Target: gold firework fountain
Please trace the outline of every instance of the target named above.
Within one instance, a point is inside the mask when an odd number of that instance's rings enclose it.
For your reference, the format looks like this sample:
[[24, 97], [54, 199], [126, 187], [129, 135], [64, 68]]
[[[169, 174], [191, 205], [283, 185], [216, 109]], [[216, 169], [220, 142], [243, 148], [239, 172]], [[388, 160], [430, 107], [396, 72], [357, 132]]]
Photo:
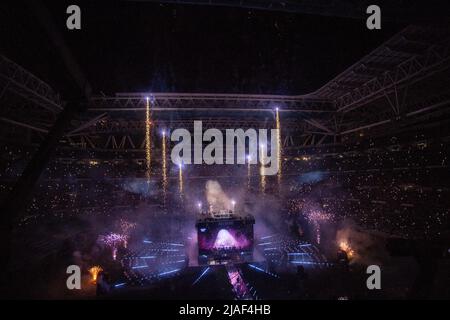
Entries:
[[247, 155], [247, 162], [248, 160], [247, 169], [247, 191], [250, 191], [251, 185], [251, 163], [250, 165], [251, 160], [251, 156], [249, 155]]
[[163, 201], [164, 207], [166, 206], [167, 190], [168, 183], [167, 174], [167, 168], [166, 141], [166, 132], [167, 131], [163, 130], [162, 135], [162, 174], [163, 194]]
[[147, 181], [148, 187], [150, 183], [151, 169], [151, 124], [150, 105], [150, 101], [149, 97], [146, 97], [146, 115], [145, 136], [145, 140], [146, 162], [146, 175]]
[[179, 165], [179, 194], [181, 199], [183, 200], [183, 167], [181, 163]]
[[265, 160], [264, 149], [264, 145], [261, 144], [260, 147], [260, 187], [261, 193], [265, 194], [266, 185], [265, 166], [264, 164]]
[[279, 109], [277, 106], [276, 111], [276, 123], [277, 135], [276, 139], [277, 143], [277, 159], [278, 171], [277, 175], [278, 187], [279, 189], [281, 185], [282, 171], [282, 159], [281, 132], [281, 126], [279, 114]]

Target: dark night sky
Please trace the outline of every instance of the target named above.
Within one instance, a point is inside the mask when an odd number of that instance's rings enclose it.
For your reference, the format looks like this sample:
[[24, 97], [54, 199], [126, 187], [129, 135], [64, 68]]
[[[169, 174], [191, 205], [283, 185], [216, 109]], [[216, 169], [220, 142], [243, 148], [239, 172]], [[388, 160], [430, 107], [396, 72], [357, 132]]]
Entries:
[[[102, 91], [109, 95], [115, 92], [155, 91], [290, 94], [302, 94], [315, 90], [400, 30], [405, 25], [384, 23], [382, 31], [368, 31], [363, 20], [231, 8], [200, 6], [163, 5], [152, 3], [81, 1], [46, 1], [48, 6], [67, 43], [93, 86], [95, 93]], [[0, 13], [0, 49], [7, 57], [24, 66], [62, 92], [68, 89], [67, 76], [60, 57], [35, 18], [26, 2], [2, 1]], [[68, 31], [65, 27], [66, 14], [65, 10], [68, 4], [79, 4], [82, 10], [82, 31]]]

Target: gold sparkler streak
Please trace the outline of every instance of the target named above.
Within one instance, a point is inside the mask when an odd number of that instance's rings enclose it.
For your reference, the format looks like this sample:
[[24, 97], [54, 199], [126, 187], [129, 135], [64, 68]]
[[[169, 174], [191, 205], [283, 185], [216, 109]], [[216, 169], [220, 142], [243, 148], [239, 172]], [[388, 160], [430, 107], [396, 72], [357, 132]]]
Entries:
[[276, 121], [277, 137], [277, 145], [278, 147], [277, 152], [278, 172], [277, 174], [278, 186], [280, 189], [282, 174], [282, 159], [281, 132], [281, 127], [279, 113], [278, 107], [276, 110]]
[[180, 197], [182, 200], [183, 196], [183, 175], [182, 166], [180, 163], [179, 168], [179, 191]]
[[162, 167], [163, 191], [163, 201], [164, 207], [166, 206], [167, 186], [168, 181], [167, 178], [167, 174], [166, 155], [166, 134], [167, 133], [163, 132], [162, 143]]
[[150, 182], [151, 168], [151, 126], [150, 107], [150, 103], [148, 98], [146, 98], [146, 127], [145, 138], [146, 158], [146, 172], [147, 180], [148, 184]]
[[314, 224], [316, 235], [316, 240], [317, 244], [320, 244], [321, 240], [320, 225], [320, 223], [319, 222], [315, 222]]
[[248, 161], [247, 176], [247, 190], [250, 191], [251, 181], [251, 169], [250, 160], [248, 157]]
[[260, 157], [261, 161], [260, 168], [260, 188], [262, 193], [265, 193], [266, 185], [265, 166], [263, 163], [265, 162], [264, 153], [264, 146], [260, 146]]

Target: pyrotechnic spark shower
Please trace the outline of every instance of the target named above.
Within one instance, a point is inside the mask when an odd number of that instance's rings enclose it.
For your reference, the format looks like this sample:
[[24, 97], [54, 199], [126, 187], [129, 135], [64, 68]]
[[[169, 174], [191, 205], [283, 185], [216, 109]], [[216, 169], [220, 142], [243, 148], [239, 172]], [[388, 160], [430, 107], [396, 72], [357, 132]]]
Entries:
[[166, 148], [166, 133], [164, 130], [162, 133], [162, 169], [163, 197], [163, 201], [164, 207], [166, 206], [167, 188], [168, 182], [167, 177]]
[[99, 266], [93, 266], [88, 270], [91, 276], [92, 283], [95, 284], [96, 284], [97, 279], [98, 275], [103, 269]]
[[266, 182], [265, 172], [265, 168], [264, 161], [265, 163], [264, 149], [264, 145], [260, 145], [260, 163], [261, 161], [260, 168], [260, 185], [261, 193], [265, 194]]
[[320, 244], [321, 240], [321, 238], [320, 223], [316, 221], [315, 220], [314, 225], [316, 236], [316, 240], [317, 244]]
[[251, 163], [250, 165], [251, 160], [251, 156], [249, 155], [247, 155], [247, 163], [248, 161], [247, 170], [247, 190], [250, 191], [251, 183]]
[[332, 215], [321, 210], [317, 210], [315, 209], [313, 210], [309, 210], [306, 214], [306, 219], [311, 223], [314, 228], [314, 231], [316, 236], [316, 240], [317, 244], [320, 244], [321, 240], [321, 223], [328, 221], [334, 217]]
[[122, 232], [125, 237], [125, 239], [123, 243], [124, 247], [127, 248], [128, 242], [128, 238], [130, 231], [136, 227], [138, 225], [135, 223], [133, 223], [123, 219], [121, 219], [119, 225], [120, 223], [120, 228]]
[[278, 182], [278, 186], [279, 188], [281, 184], [282, 170], [282, 159], [281, 132], [281, 126], [279, 114], [279, 109], [277, 106], [276, 111], [276, 123], [277, 135], [276, 139], [277, 143], [277, 157], [278, 171], [277, 176]]
[[128, 235], [130, 231], [136, 227], [137, 225], [136, 223], [130, 222], [126, 220], [122, 219], [120, 219], [120, 228], [122, 232], [124, 235]]
[[111, 248], [112, 252], [112, 256], [113, 260], [116, 260], [118, 247], [122, 244], [122, 245], [126, 246], [126, 244], [128, 239], [129, 238], [125, 235], [114, 233], [110, 233], [109, 235], [103, 236], [100, 237], [100, 241]]
[[146, 160], [146, 170], [147, 180], [148, 184], [150, 182], [151, 168], [151, 127], [150, 106], [150, 101], [148, 97], [146, 99], [146, 123], [145, 140]]
[[348, 242], [349, 241], [343, 240], [342, 239], [339, 243], [339, 247], [342, 251], [346, 252], [347, 255], [349, 259], [353, 258], [355, 254], [355, 252], [350, 246]]
[[179, 192], [180, 198], [183, 198], [183, 171], [182, 164], [179, 164]]

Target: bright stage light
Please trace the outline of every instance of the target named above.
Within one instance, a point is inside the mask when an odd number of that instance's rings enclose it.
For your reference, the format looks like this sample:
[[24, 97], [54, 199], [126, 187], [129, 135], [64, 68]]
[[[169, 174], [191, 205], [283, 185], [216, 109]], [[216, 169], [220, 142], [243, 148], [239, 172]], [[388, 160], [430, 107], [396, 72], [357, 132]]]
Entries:
[[261, 236], [261, 240], [266, 239], [273, 237], [275, 237], [275, 235], [271, 235], [262, 237]]
[[263, 242], [265, 243], [260, 243], [257, 245], [262, 246], [263, 246], [271, 244], [273, 244], [273, 242]]
[[160, 274], [157, 275], [160, 276], [161, 276], [174, 273], [179, 271], [182, 269], [174, 269], [176, 270], [172, 270], [160, 273]]
[[214, 244], [214, 248], [233, 247], [237, 247], [238, 243], [235, 238], [231, 235], [229, 231], [225, 229], [221, 229], [218, 233]]
[[265, 270], [259, 267], [255, 266], [251, 264], [249, 264], [249, 268], [250, 267], [259, 271], [264, 272], [265, 272]]
[[248, 266], [256, 270], [267, 274], [276, 278], [279, 278], [279, 276], [270, 272], [267, 271], [257, 266], [250, 264], [248, 264]]
[[171, 246], [179, 246], [183, 247], [184, 245], [185, 244], [175, 243], [163, 243]]
[[122, 287], [126, 285], [125, 281], [124, 283], [119, 283], [114, 285], [115, 288]]
[[207, 267], [201, 274], [192, 284], [193, 285], [194, 285], [198, 282], [199, 282], [202, 277], [210, 270], [210, 267]]

